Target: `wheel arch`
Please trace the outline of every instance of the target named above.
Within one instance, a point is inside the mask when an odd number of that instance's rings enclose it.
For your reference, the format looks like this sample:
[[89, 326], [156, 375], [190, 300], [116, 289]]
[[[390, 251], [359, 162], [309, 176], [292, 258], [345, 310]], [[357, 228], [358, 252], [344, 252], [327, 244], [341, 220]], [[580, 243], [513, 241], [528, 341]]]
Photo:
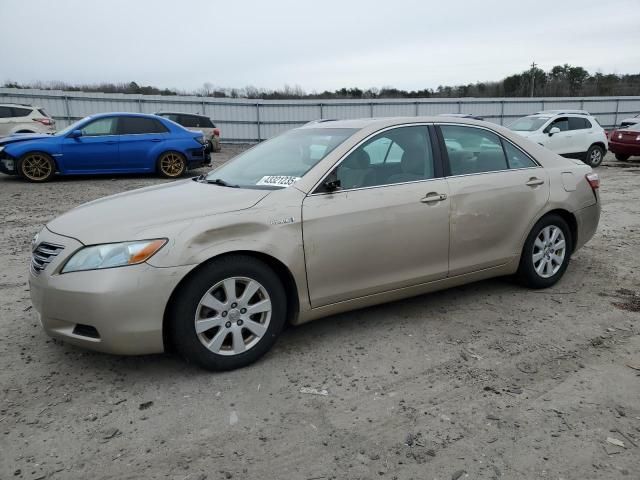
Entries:
[[41, 154], [48, 156], [52, 161], [54, 165], [54, 170], [59, 173], [61, 172], [59, 166], [58, 162], [55, 156], [49, 152], [45, 150], [39, 149], [33, 149], [31, 150], [27, 150], [24, 152], [17, 155], [17, 162], [16, 166], [18, 167], [20, 163], [27, 155], [34, 154]]
[[294, 324], [300, 310], [300, 305], [298, 294], [297, 284], [293, 275], [289, 269], [283, 262], [271, 255], [261, 252], [249, 250], [237, 250], [216, 255], [203, 262], [188, 272], [174, 288], [166, 304], [163, 317], [162, 332], [165, 351], [174, 351], [172, 340], [169, 335], [169, 313], [175, 297], [185, 283], [204, 268], [214, 261], [224, 257], [239, 255], [251, 257], [256, 259], [264, 263], [274, 271], [282, 283], [285, 290], [287, 302], [287, 309], [286, 324]]
[[565, 209], [560, 208], [556, 208], [547, 212], [538, 219], [536, 223], [545, 217], [554, 214], [560, 216], [566, 222], [570, 229], [571, 237], [571, 252], [575, 251], [575, 245], [577, 244], [578, 232], [578, 227], [577, 220], [574, 214], [569, 211]]
[[594, 146], [597, 146], [603, 149], [605, 155], [607, 152], [607, 147], [604, 142], [600, 141], [596, 141], [598, 142], [594, 142], [590, 145], [589, 149]]

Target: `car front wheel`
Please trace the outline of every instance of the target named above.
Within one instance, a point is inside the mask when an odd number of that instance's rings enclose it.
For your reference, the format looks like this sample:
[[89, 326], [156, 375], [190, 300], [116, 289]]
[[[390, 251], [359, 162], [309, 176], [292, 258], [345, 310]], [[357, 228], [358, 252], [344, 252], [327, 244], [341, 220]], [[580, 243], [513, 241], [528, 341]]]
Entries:
[[619, 154], [615, 154], [615, 158], [620, 161], [626, 161], [628, 160], [630, 156], [629, 155]]
[[570, 230], [565, 220], [557, 215], [547, 215], [537, 222], [527, 238], [522, 253], [518, 273], [519, 280], [526, 286], [537, 289], [550, 287], [560, 279], [566, 270], [570, 259], [573, 243]]
[[605, 156], [605, 152], [603, 148], [597, 145], [592, 145], [587, 152], [586, 159], [586, 163], [592, 167], [598, 167], [602, 162]]
[[235, 255], [215, 260], [201, 268], [182, 285], [170, 308], [170, 334], [175, 347], [182, 356], [208, 370], [230, 370], [246, 366], [259, 359], [272, 347], [284, 326], [286, 315], [286, 294], [278, 277], [267, 265], [251, 257]]
[[47, 154], [40, 152], [32, 152], [24, 155], [18, 162], [18, 173], [31, 182], [41, 183], [51, 180], [55, 174], [55, 164], [52, 158]]

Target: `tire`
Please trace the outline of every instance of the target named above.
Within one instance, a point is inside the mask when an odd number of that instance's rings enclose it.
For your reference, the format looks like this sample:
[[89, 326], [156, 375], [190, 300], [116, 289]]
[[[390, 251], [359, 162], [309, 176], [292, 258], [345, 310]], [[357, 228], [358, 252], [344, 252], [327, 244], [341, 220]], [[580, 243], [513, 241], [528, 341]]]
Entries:
[[[169, 334], [175, 348], [185, 359], [208, 370], [217, 371], [231, 370], [247, 366], [260, 358], [272, 347], [284, 327], [286, 316], [286, 293], [279, 278], [269, 267], [257, 259], [241, 255], [234, 255], [214, 260], [199, 270], [184, 283], [170, 305], [169, 312]], [[236, 292], [226, 293], [233, 288]], [[252, 296], [245, 299], [245, 293]], [[257, 311], [250, 313], [251, 307]]]
[[627, 161], [630, 157], [629, 155], [619, 154], [615, 154], [615, 158], [620, 161]]
[[[573, 240], [569, 227], [563, 218], [554, 214], [549, 214], [540, 219], [534, 226], [528, 236], [523, 249], [517, 274], [518, 278], [522, 284], [530, 288], [538, 289], [551, 287], [562, 277], [568, 266], [573, 248]], [[559, 252], [562, 239], [564, 239], [564, 245], [560, 254]], [[559, 232], [556, 237], [555, 231]], [[561, 257], [560, 263], [557, 258]]]
[[48, 154], [41, 152], [28, 152], [19, 159], [17, 166], [18, 173], [24, 178], [31, 182], [38, 183], [43, 183], [49, 181], [54, 177], [56, 169], [54, 160]]
[[175, 151], [169, 151], [160, 155], [157, 162], [157, 171], [163, 178], [178, 178], [184, 174], [187, 169], [185, 156]]
[[585, 163], [586, 163], [592, 167], [595, 168], [601, 165], [605, 155], [604, 149], [598, 145], [592, 145], [587, 152], [586, 157]]

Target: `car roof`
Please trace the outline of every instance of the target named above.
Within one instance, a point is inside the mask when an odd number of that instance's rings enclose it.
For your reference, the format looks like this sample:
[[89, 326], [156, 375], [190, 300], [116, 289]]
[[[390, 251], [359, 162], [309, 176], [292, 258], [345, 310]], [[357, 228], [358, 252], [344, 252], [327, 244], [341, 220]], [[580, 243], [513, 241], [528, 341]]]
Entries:
[[169, 111], [160, 111], [155, 113], [155, 115], [159, 115], [159, 116], [168, 114], [185, 115], [203, 117], [208, 118], [208, 116], [203, 114], [187, 112]]
[[[384, 128], [390, 126], [418, 123], [450, 123], [444, 116], [412, 116], [410, 117], [391, 117], [369, 118], [343, 119], [344, 120], [330, 119], [323, 119], [310, 122], [298, 128], [301, 129], [314, 128], [342, 128], [361, 129], [369, 127], [373, 127]], [[455, 123], [483, 126], [486, 126], [487, 122], [464, 117], [455, 117]]]
[[25, 104], [9, 103], [0, 103], [0, 106], [13, 107], [18, 107], [37, 108], [41, 108], [29, 104]]
[[100, 113], [89, 115], [89, 117], [94, 118], [100, 118], [114, 116], [122, 116], [139, 117], [150, 118], [157, 117], [157, 115], [153, 114], [140, 113], [130, 112], [107, 112], [105, 113]]

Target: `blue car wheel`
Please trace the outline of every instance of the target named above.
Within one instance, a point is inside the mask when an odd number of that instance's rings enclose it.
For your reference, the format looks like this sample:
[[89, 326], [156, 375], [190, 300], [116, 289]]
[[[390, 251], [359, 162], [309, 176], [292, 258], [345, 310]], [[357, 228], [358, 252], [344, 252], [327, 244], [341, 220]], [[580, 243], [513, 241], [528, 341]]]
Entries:
[[55, 164], [53, 160], [48, 154], [41, 152], [29, 152], [21, 157], [18, 162], [18, 168], [17, 170], [23, 177], [32, 182], [41, 183], [51, 180], [55, 174]]
[[158, 160], [157, 170], [160, 175], [167, 178], [177, 178], [184, 174], [186, 170], [186, 158], [181, 154], [174, 151], [170, 151], [162, 154]]

